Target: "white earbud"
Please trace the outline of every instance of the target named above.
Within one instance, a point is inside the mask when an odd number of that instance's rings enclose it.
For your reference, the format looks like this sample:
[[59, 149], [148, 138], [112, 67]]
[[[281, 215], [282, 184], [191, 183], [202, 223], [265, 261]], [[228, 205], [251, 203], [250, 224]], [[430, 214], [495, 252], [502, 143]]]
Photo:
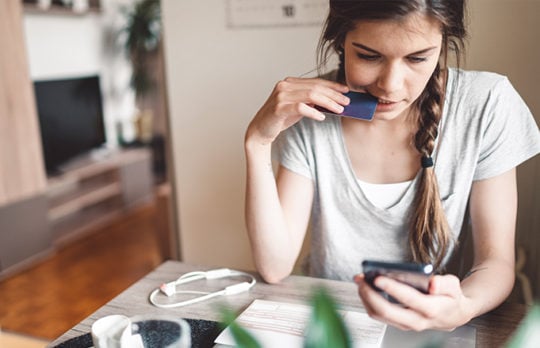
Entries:
[[176, 289], [176, 283], [174, 282], [171, 282], [167, 283], [163, 283], [159, 288], [161, 291], [169, 297], [173, 295], [175, 293]]

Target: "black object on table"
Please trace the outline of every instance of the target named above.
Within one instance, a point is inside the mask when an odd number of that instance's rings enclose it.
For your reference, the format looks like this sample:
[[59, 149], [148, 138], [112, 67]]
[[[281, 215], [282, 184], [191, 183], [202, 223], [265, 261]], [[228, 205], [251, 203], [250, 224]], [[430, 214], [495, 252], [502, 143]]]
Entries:
[[[187, 321], [191, 329], [191, 340], [192, 348], [211, 348], [214, 346], [214, 342], [220, 332], [220, 327], [218, 322], [213, 321], [189, 319], [183, 319]], [[90, 333], [88, 333], [75, 337], [57, 345], [53, 348], [88, 348], [93, 347], [92, 337]]]

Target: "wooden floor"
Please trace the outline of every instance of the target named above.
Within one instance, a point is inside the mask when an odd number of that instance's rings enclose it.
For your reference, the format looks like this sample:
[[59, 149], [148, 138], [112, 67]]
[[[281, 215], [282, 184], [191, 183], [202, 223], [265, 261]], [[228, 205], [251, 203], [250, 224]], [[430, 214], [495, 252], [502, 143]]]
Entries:
[[158, 215], [154, 204], [139, 208], [123, 218], [113, 222], [88, 236], [61, 249], [50, 258], [32, 268], [17, 274], [0, 282], [0, 328], [5, 331], [18, 333], [44, 339], [53, 340], [79, 322], [153, 269], [163, 261], [158, 244], [156, 229]]

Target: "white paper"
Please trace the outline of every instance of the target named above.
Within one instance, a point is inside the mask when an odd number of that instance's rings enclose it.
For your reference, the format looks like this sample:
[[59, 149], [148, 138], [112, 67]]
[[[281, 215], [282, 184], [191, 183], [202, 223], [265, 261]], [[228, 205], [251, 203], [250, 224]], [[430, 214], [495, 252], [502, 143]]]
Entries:
[[[298, 348], [303, 347], [304, 333], [312, 309], [308, 305], [300, 304], [294, 304], [262, 300], [256, 300], [236, 319], [237, 323], [251, 333], [263, 347]], [[372, 319], [364, 312], [339, 311], [349, 330], [354, 348], [380, 348], [387, 325]], [[216, 339], [215, 343], [231, 346], [235, 345], [231, 332], [227, 327]]]

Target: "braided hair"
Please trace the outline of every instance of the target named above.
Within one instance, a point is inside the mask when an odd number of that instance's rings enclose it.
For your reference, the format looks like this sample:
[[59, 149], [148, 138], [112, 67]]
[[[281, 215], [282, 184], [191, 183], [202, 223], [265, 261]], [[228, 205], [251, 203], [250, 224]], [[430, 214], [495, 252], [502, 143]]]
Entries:
[[424, 161], [428, 160], [427, 164], [423, 163], [418, 189], [416, 194], [410, 219], [411, 227], [409, 235], [409, 244], [413, 260], [425, 263], [432, 262], [438, 267], [440, 266], [450, 243], [451, 233], [442, 205], [435, 173], [431, 158], [438, 133], [439, 122], [442, 116], [444, 96], [445, 89], [439, 62], [423, 92], [416, 102], [418, 129], [414, 137], [414, 145]]

